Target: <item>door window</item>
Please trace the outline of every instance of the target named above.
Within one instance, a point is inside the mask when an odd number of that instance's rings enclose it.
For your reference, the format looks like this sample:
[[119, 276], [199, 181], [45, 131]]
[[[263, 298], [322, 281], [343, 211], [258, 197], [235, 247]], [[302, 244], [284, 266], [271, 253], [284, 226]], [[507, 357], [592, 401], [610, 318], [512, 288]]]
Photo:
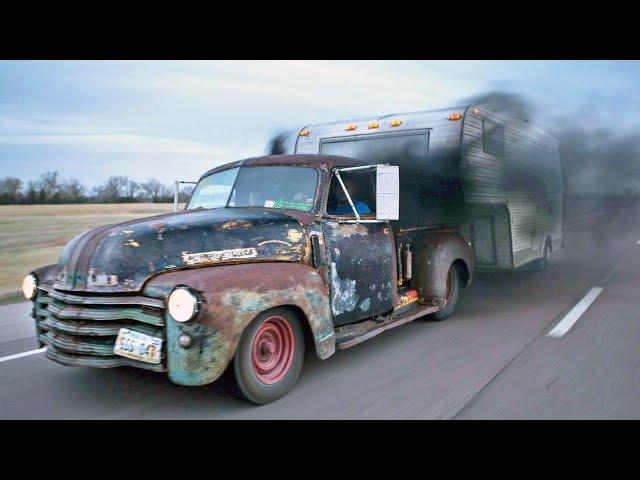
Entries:
[[[361, 218], [375, 217], [375, 169], [367, 169], [365, 170], [360, 170], [341, 172], [340, 175], [355, 208]], [[326, 213], [330, 215], [339, 216], [355, 217], [353, 210], [336, 175], [332, 177], [327, 200]]]

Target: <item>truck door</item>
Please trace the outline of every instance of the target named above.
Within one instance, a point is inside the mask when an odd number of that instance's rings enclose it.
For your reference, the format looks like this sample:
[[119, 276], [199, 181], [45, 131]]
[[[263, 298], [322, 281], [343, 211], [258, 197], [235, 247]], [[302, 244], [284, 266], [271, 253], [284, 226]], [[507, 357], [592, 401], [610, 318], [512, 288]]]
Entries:
[[330, 281], [331, 301], [334, 325], [342, 325], [389, 312], [393, 307], [393, 296], [396, 278], [395, 255], [394, 240], [391, 227], [383, 223], [347, 224], [328, 220], [324, 225], [324, 236], [327, 249], [328, 269]]
[[356, 220], [352, 208], [341, 198], [342, 190], [335, 176], [332, 179], [329, 191], [323, 230], [327, 254], [331, 296], [331, 303], [334, 325], [338, 326], [390, 312], [393, 308], [393, 301], [396, 285], [395, 242], [391, 226], [385, 222], [375, 223], [375, 203], [374, 185], [375, 172], [362, 171], [343, 174], [343, 179], [353, 190], [353, 202], [364, 222], [356, 223], [344, 223]]

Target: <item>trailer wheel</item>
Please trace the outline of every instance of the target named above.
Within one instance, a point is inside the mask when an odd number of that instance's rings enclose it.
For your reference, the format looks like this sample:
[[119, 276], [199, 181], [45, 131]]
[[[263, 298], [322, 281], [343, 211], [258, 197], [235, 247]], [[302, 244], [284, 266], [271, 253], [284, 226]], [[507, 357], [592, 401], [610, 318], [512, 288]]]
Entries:
[[446, 300], [446, 305], [441, 309], [430, 316], [432, 320], [439, 321], [444, 320], [453, 314], [458, 300], [460, 288], [460, 271], [454, 263], [448, 271], [446, 283], [447, 287]]
[[287, 394], [293, 387], [300, 373], [305, 354], [304, 333], [296, 314], [286, 308], [275, 308], [262, 313], [252, 321], [242, 334], [234, 359], [234, 374], [239, 396], [256, 404], [267, 404]]

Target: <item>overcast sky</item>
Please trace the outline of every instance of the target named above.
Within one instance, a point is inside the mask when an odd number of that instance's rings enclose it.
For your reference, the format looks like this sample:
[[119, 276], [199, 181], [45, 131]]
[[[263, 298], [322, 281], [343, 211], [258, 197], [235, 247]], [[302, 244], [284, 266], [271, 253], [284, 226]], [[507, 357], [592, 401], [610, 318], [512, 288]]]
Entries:
[[594, 61], [212, 61], [208, 62], [122, 61], [0, 61], [0, 177], [16, 176], [27, 182], [47, 170], [58, 170], [63, 178], [76, 178], [90, 186], [101, 183], [111, 174], [124, 174], [139, 182], [152, 176], [168, 183], [176, 179], [196, 179], [208, 168], [237, 159], [264, 153], [268, 139], [281, 128], [298, 128], [309, 123], [363, 116], [455, 106], [463, 98], [496, 88], [524, 95], [535, 103], [538, 122], [542, 124], [552, 119], [569, 115], [579, 124], [586, 121], [613, 124], [626, 131], [636, 128], [640, 102], [640, 62]]

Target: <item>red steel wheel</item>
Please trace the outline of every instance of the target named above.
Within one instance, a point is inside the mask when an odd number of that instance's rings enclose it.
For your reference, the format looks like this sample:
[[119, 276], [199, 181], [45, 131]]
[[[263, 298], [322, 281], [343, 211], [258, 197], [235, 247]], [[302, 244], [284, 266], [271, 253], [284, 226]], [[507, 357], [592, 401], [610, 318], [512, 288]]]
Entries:
[[254, 338], [252, 348], [252, 364], [256, 377], [265, 384], [274, 384], [281, 380], [288, 372], [292, 363], [295, 346], [295, 339], [293, 329], [287, 320], [280, 316], [272, 315], [261, 324]]
[[301, 322], [305, 319], [299, 318], [295, 311], [285, 307], [278, 307], [266, 311], [257, 316], [243, 331], [234, 356], [233, 369], [237, 387], [236, 394], [256, 404], [265, 404], [280, 398], [292, 389], [300, 373], [304, 359], [305, 349], [305, 337]]

